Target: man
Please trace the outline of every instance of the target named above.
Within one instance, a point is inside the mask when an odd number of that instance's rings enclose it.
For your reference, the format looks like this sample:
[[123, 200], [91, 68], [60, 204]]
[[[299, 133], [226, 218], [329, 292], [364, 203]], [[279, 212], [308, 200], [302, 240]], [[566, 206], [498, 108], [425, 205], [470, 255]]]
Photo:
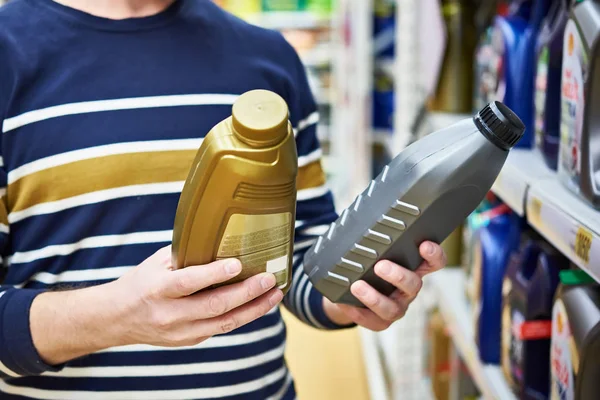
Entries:
[[0, 294], [0, 394], [2, 399], [204, 399], [208, 398], [291, 399], [296, 394], [284, 361], [285, 329], [277, 308], [283, 296], [271, 274], [262, 274], [235, 285], [197, 292], [239, 274], [241, 266], [235, 259], [173, 271], [169, 246], [178, 197], [201, 138], [212, 126], [230, 115], [232, 103], [240, 93], [259, 88], [275, 91], [286, 99], [297, 135], [299, 166], [296, 243], [292, 287], [283, 302], [287, 308], [305, 322], [321, 329], [342, 329], [356, 324], [380, 331], [402, 316], [421, 288], [421, 277], [442, 267], [446, 260], [440, 246], [423, 242], [421, 252], [426, 261], [416, 274], [384, 260], [376, 266], [376, 273], [399, 288], [391, 297], [382, 296], [364, 282], [356, 282], [351, 289], [370, 309], [358, 309], [330, 303], [313, 288], [301, 267], [302, 255], [314, 240], [312, 232], [336, 219], [331, 193], [326, 189], [315, 130], [318, 115], [300, 59], [280, 34], [245, 24], [206, 0], [15, 0], [0, 10], [0, 117], [3, 121], [0, 151], [2, 156], [1, 253], [8, 269]]

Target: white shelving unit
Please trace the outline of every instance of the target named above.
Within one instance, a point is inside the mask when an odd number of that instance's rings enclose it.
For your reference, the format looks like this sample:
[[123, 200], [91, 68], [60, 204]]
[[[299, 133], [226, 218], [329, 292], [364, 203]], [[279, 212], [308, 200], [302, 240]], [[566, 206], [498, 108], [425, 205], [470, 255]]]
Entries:
[[499, 366], [483, 364], [479, 358], [477, 349], [474, 339], [474, 332], [470, 309], [465, 294], [465, 273], [459, 269], [447, 269], [432, 275], [426, 279], [431, 280], [435, 287], [438, 298], [438, 306], [448, 326], [450, 334], [482, 395], [486, 399], [511, 400], [516, 398], [510, 389]]
[[512, 152], [492, 190], [517, 213], [526, 218], [529, 224], [574, 263], [591, 275], [596, 281], [600, 282], [600, 213], [568, 189], [559, 179], [556, 173], [546, 167], [540, 155], [536, 151], [516, 149]]
[[532, 154], [531, 150], [514, 149], [510, 152], [509, 156], [501, 173], [493, 186], [493, 191], [509, 206], [520, 216], [524, 216], [527, 195], [529, 188], [543, 180], [554, 179], [554, 172], [549, 169], [538, 154]]

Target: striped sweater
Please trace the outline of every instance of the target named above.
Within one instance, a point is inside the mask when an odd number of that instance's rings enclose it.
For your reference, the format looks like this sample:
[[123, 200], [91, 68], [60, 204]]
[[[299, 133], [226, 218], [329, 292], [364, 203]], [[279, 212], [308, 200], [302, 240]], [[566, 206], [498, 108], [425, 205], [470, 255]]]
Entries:
[[293, 283], [283, 305], [303, 321], [319, 329], [338, 329], [324, 314], [321, 295], [313, 288], [301, 267], [301, 256], [337, 214], [320, 165], [321, 152], [316, 134], [318, 114], [303, 67], [296, 53], [279, 33], [252, 26], [220, 10], [209, 0], [178, 0], [160, 14], [143, 18], [111, 20], [93, 16], [48, 0], [15, 0], [0, 9], [0, 119], [3, 133], [0, 142], [0, 252], [6, 273], [0, 289], [0, 399], [223, 399], [294, 399], [294, 385], [284, 361], [285, 328], [278, 309], [235, 331], [188, 348], [165, 348], [143, 345], [112, 348], [57, 366], [46, 365], [40, 358], [32, 342], [29, 325], [29, 310], [34, 297], [45, 290], [61, 290], [111, 282], [171, 241], [173, 223], [179, 195], [197, 149], [210, 128], [231, 114], [231, 105], [240, 94], [252, 89], [269, 89], [281, 95], [289, 105], [299, 155], [298, 194]]

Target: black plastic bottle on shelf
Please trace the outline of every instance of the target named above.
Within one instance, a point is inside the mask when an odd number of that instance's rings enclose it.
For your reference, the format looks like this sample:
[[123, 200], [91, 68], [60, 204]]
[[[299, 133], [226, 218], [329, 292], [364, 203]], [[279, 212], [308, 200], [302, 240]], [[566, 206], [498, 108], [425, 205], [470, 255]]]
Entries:
[[559, 271], [569, 266], [568, 260], [559, 252], [533, 232], [527, 231], [524, 235], [521, 249], [512, 256], [503, 282], [502, 333], [502, 343], [501, 362], [504, 374], [516, 394], [523, 400], [535, 400], [549, 397], [550, 373], [549, 368], [540, 368], [540, 365], [550, 365], [550, 344], [553, 301], [559, 281]]
[[561, 131], [561, 138], [558, 170], [561, 178], [571, 190], [585, 198], [594, 207], [600, 210], [600, 114], [598, 110], [600, 102], [600, 1], [596, 0], [576, 1], [566, 27], [563, 48]]
[[361, 306], [361, 302], [351, 294], [350, 285], [358, 280], [364, 280], [385, 295], [392, 294], [394, 287], [376, 275], [373, 268], [378, 259], [388, 259], [414, 271], [423, 262], [417, 247], [426, 239], [440, 244], [477, 208], [497, 178], [511, 149], [523, 135], [524, 125], [514, 113], [501, 103], [495, 102], [487, 106], [475, 116], [433, 133], [410, 145], [393, 160], [355, 201], [311, 248], [304, 257], [304, 268], [315, 287], [332, 302]]
[[560, 125], [561, 91], [564, 33], [569, 16], [571, 0], [553, 0], [550, 10], [542, 25], [538, 39], [537, 50], [537, 61], [535, 101], [536, 110], [535, 117], [535, 130], [536, 146], [540, 151], [548, 167], [554, 170], [558, 168], [558, 155], [560, 143]]
[[570, 399], [577, 400], [598, 399], [600, 392], [600, 286], [582, 271], [570, 270], [561, 272], [561, 283], [559, 287], [553, 309], [551, 351], [551, 360], [550, 364], [552, 377], [551, 390], [551, 400]]

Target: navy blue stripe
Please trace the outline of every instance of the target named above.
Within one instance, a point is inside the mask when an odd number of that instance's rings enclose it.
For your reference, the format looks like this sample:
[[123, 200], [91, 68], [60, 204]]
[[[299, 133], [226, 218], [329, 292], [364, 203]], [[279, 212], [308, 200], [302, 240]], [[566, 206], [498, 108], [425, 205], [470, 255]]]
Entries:
[[[155, 351], [125, 352], [106, 352], [93, 354], [71, 362], [67, 366], [74, 367], [85, 367], [101, 365], [106, 366], [118, 366], [129, 365], [134, 366], [157, 365], [172, 365], [224, 361], [231, 360], [234, 353], [236, 359], [240, 359], [259, 355], [282, 345], [285, 340], [283, 331], [276, 335], [250, 344], [225, 347], [205, 348], [182, 351]], [[277, 324], [266, 324], [263, 318], [252, 322], [252, 331], [271, 327]], [[233, 334], [240, 334], [236, 330]]]
[[[113, 235], [134, 232], [172, 230], [180, 193], [167, 194], [136, 196], [111, 200], [100, 203], [86, 205], [65, 210], [51, 214], [47, 214], [31, 217], [15, 223], [11, 226], [11, 233], [14, 243], [19, 245], [13, 250], [21, 252], [39, 249], [50, 245], [65, 244], [78, 242], [83, 238], [104, 235]], [[95, 215], [93, 219], [88, 216]]]
[[224, 387], [259, 379], [285, 365], [283, 357], [256, 367], [236, 371], [226, 372], [219, 371], [214, 373], [191, 375], [179, 375], [156, 377], [96, 378], [92, 377], [76, 378], [66, 378], [41, 376], [33, 378], [23, 378], [15, 379], [9, 383], [15, 386], [31, 387], [49, 390], [60, 388], [64, 390], [88, 390], [101, 392], [106, 391], [167, 390], [194, 389], [199, 388]]
[[19, 284], [26, 280], [38, 272], [44, 271], [55, 274], [72, 270], [83, 270], [99, 268], [107, 268], [115, 266], [121, 266], [138, 265], [155, 252], [169, 243], [157, 243], [135, 244], [130, 245], [111, 247], [84, 249], [79, 250], [68, 256], [56, 256], [38, 260], [23, 264], [13, 264], [8, 270], [6, 278], [4, 283], [12, 285]]

